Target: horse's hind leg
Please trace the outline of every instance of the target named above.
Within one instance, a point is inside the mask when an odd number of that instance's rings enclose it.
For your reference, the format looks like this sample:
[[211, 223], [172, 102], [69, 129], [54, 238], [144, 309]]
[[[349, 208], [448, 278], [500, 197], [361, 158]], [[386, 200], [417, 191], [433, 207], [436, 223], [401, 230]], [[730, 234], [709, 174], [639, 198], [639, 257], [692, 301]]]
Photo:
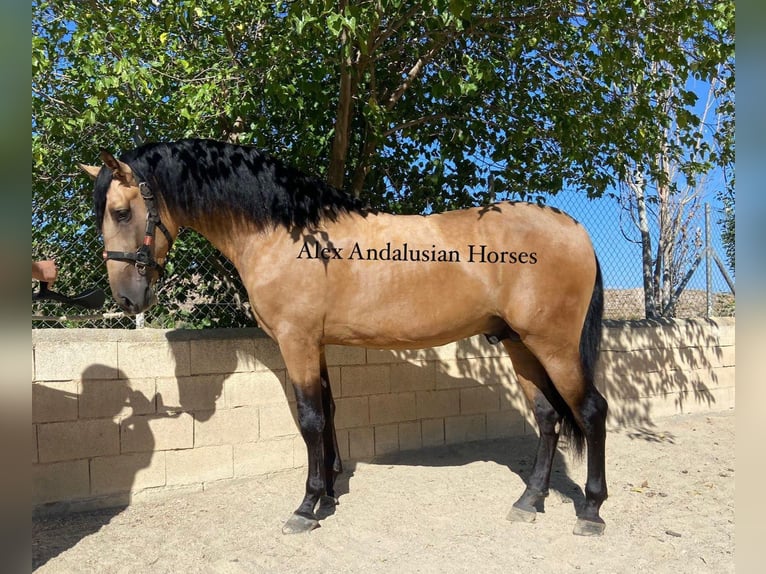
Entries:
[[533, 411], [540, 433], [537, 450], [532, 471], [527, 481], [527, 486], [523, 494], [514, 504], [507, 517], [511, 521], [531, 522], [535, 520], [537, 511], [542, 509], [543, 500], [548, 494], [552, 464], [559, 436], [558, 425], [562, 417], [546, 396], [551, 394], [550, 379], [541, 364], [521, 342], [505, 340], [503, 343], [511, 358], [518, 381]]
[[584, 436], [587, 447], [587, 478], [585, 488], [585, 503], [579, 514], [573, 533], [580, 535], [601, 535], [606, 525], [599, 515], [601, 505], [608, 496], [605, 474], [605, 450], [607, 402], [596, 388], [592, 380], [586, 380], [581, 366], [579, 348], [574, 344], [564, 347], [547, 348], [549, 339], [542, 341], [533, 341], [528, 338], [525, 342], [540, 359], [559, 394], [569, 408], [561, 414], [573, 418], [572, 423], [573, 437], [576, 438], [578, 429]]
[[330, 500], [321, 499], [323, 503], [336, 504], [334, 488], [335, 477], [342, 472], [342, 465], [334, 422], [335, 408], [324, 351], [322, 348], [320, 366], [322, 393], [322, 405], [325, 419], [325, 423], [323, 439], [324, 445], [325, 469], [326, 493]]
[[608, 495], [605, 474], [605, 450], [607, 402], [591, 382], [586, 389], [575, 416], [582, 426], [587, 442], [587, 478], [585, 488], [586, 499], [574, 529], [574, 534], [585, 535], [599, 535], [603, 533], [605, 524], [599, 513], [602, 504]]
[[308, 460], [308, 472], [304, 499], [282, 529], [283, 533], [288, 534], [311, 531], [318, 526], [318, 519], [314, 512], [316, 505], [326, 491], [325, 448], [323, 439], [326, 425], [321, 378], [320, 357], [321, 352], [318, 346], [300, 343], [292, 338], [289, 342], [280, 341], [280, 347], [296, 396], [299, 427], [307, 448]]

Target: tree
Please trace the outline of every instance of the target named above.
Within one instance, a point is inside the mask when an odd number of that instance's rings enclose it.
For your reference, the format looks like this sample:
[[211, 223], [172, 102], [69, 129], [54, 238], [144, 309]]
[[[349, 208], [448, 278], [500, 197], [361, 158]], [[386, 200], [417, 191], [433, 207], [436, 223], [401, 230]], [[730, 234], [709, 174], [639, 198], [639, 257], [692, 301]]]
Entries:
[[[111, 0], [34, 0], [33, 7], [33, 149], [36, 207], [39, 242], [56, 232], [63, 239], [80, 232], [91, 238], [95, 230], [82, 228], [89, 217], [79, 192], [89, 184], [74, 172], [75, 161], [94, 161], [100, 146], [119, 151], [147, 140], [169, 140], [187, 136], [210, 137], [254, 144], [384, 209], [405, 213], [439, 211], [506, 198], [539, 199], [568, 185], [596, 197], [625, 178], [629, 164], [644, 164], [660, 150], [660, 127], [669, 124], [664, 110], [644, 98], [625, 99], [630, 86], [637, 86], [649, 63], [671, 61], [678, 71], [688, 54], [676, 40], [679, 36], [710, 50], [719, 10], [734, 3], [714, 0], [603, 0], [503, 1], [433, 0], [412, 4], [396, 0], [320, 2], [277, 2], [190, 0], [182, 2]], [[711, 75], [717, 62], [711, 54], [697, 62], [694, 69], [703, 78]], [[63, 197], [50, 182], [65, 182], [69, 191]]]
[[732, 272], [735, 273], [735, 200], [733, 187], [728, 187], [719, 194], [719, 198], [723, 205], [723, 219], [718, 222], [722, 225], [722, 239], [727, 262]]
[[[700, 44], [698, 39], [681, 36], [675, 41], [687, 56], [677, 61], [652, 62], [645, 74], [627, 93], [634, 106], [648, 95], [652, 104], [663, 111], [665, 122], [661, 128], [655, 154], [640, 161], [626, 159], [627, 170], [622, 182], [622, 202], [632, 225], [638, 231], [641, 250], [645, 310], [646, 318], [674, 317], [676, 303], [702, 256], [702, 223], [694, 228], [694, 221], [700, 221], [701, 200], [715, 174], [722, 175], [725, 192], [733, 197], [734, 178], [727, 177], [733, 166], [734, 76], [733, 7], [716, 6], [720, 18], [714, 20], [706, 38], [717, 42]], [[697, 87], [700, 81], [707, 84], [705, 97], [699, 106]], [[707, 75], [700, 73], [700, 62], [706, 62]], [[633, 50], [640, 51], [642, 47], [634, 43]]]

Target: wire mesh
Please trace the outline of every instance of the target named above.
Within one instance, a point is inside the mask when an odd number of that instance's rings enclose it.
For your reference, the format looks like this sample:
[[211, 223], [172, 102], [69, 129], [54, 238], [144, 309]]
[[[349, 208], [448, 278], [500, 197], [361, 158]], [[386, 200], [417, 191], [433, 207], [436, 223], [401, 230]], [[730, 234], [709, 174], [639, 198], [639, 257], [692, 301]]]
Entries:
[[[644, 294], [641, 239], [638, 228], [626, 210], [625, 201], [616, 194], [609, 194], [597, 199], [589, 199], [583, 194], [573, 191], [564, 191], [549, 199], [547, 203], [569, 213], [588, 229], [601, 265], [605, 291], [605, 304], [604, 317], [610, 319], [641, 319], [646, 317]], [[733, 283], [733, 273], [724, 256], [725, 251], [722, 232], [723, 208], [716, 204], [715, 198], [708, 198], [707, 202], [702, 200], [693, 208], [687, 208], [687, 219], [683, 226], [683, 238], [675, 237], [677, 243], [685, 243], [685, 250], [676, 249], [677, 269], [671, 275], [669, 289], [673, 292], [686, 279], [686, 285], [680, 292], [674, 311], [666, 316], [681, 318], [715, 316], [734, 316], [735, 297], [725, 277], [713, 259], [715, 252]], [[650, 223], [652, 254], [656, 259], [658, 230], [650, 209]], [[710, 206], [710, 235], [706, 240], [705, 205]], [[706, 262], [712, 266], [709, 285], [707, 279]], [[706, 246], [711, 250], [710, 260], [706, 256]], [[708, 290], [711, 301], [708, 310]]]
[[[32, 302], [33, 325], [38, 328], [84, 327], [99, 328], [134, 328], [138, 326], [165, 328], [198, 328], [254, 326], [245, 291], [233, 266], [203, 238], [190, 230], [183, 230], [170, 255], [165, 279], [158, 291], [159, 303], [139, 319], [123, 316], [111, 296], [99, 312], [85, 311], [56, 302]], [[51, 162], [34, 168], [32, 228], [33, 260], [56, 258], [59, 274], [53, 289], [69, 296], [96, 287], [110, 293], [105, 266], [101, 257], [103, 244], [96, 225], [91, 206], [92, 182], [74, 166]], [[641, 251], [637, 232], [618, 197], [613, 195], [591, 200], [581, 193], [566, 191], [548, 198], [547, 203], [569, 213], [589, 230], [601, 264], [605, 289], [605, 319], [636, 319], [645, 317]], [[711, 260], [710, 286], [706, 283], [705, 230], [704, 208], [698, 208], [689, 219], [685, 233], [690, 246], [681, 265], [682, 273], [674, 278], [676, 286], [699, 254], [704, 254], [680, 296], [674, 313], [676, 317], [729, 316], [734, 314], [734, 296], [717, 264]], [[724, 263], [720, 207], [711, 209], [709, 246]], [[96, 126], [72, 146], [86, 164], [94, 155], [95, 133], [103, 134], [104, 126]]]
[[[159, 304], [137, 318], [123, 315], [114, 300], [109, 295], [103, 308], [95, 312], [56, 302], [33, 301], [32, 311], [33, 326], [39, 328], [83, 327], [96, 328], [133, 328], [137, 327], [181, 328], [239, 327], [253, 326], [245, 292], [232, 265], [201, 236], [189, 229], [181, 231], [169, 258], [165, 276], [157, 291]], [[97, 287], [110, 294], [106, 269], [102, 260], [103, 242], [96, 224], [92, 206], [92, 181], [76, 167], [76, 162], [101, 164], [97, 157], [100, 141], [109, 136], [109, 126], [95, 125], [66, 150], [55, 149], [46, 160], [33, 165], [32, 230], [32, 260], [55, 259], [59, 275], [51, 289], [69, 297]], [[33, 294], [40, 288], [32, 281]]]

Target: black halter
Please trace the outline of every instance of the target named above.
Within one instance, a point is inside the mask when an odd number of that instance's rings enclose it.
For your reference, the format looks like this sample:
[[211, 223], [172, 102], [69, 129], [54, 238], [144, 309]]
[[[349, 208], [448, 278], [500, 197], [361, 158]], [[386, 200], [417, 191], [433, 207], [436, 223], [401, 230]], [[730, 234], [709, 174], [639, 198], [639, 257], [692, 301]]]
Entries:
[[146, 274], [147, 267], [157, 269], [161, 277], [164, 272], [164, 265], [159, 264], [154, 258], [154, 238], [155, 228], [159, 228], [167, 238], [169, 252], [173, 241], [171, 234], [161, 220], [155, 203], [155, 199], [150, 187], [146, 182], [141, 182], [138, 187], [147, 209], [147, 221], [143, 244], [139, 247], [135, 253], [115, 251], [103, 251], [104, 261], [111, 260], [133, 262], [138, 273], [142, 276]]

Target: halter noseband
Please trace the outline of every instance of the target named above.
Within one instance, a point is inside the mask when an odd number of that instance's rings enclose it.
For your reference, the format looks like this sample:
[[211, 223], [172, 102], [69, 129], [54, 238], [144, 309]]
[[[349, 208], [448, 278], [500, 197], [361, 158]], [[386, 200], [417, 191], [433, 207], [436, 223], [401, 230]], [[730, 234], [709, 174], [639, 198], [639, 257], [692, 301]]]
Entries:
[[167, 238], [169, 252], [173, 242], [172, 236], [166, 227], [161, 221], [155, 202], [155, 198], [149, 185], [145, 182], [140, 182], [138, 187], [147, 209], [147, 223], [143, 243], [135, 253], [116, 251], [103, 251], [104, 261], [111, 260], [133, 262], [139, 275], [145, 275], [147, 267], [157, 269], [161, 277], [164, 272], [164, 265], [159, 264], [154, 258], [154, 238], [155, 228], [159, 228]]

